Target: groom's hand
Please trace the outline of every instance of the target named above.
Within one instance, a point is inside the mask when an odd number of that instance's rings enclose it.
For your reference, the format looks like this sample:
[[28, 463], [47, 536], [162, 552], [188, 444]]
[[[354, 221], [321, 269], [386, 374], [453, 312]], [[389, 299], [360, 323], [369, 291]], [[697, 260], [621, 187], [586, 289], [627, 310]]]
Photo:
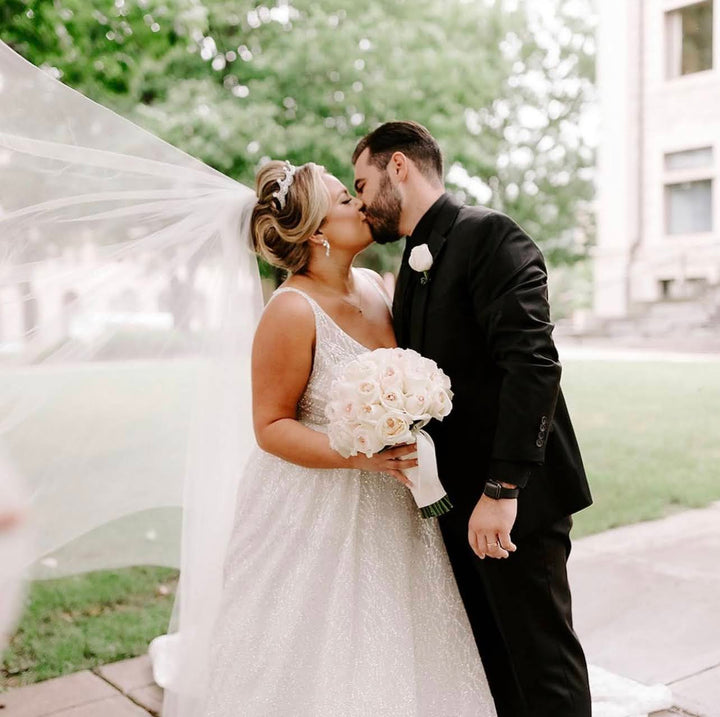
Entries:
[[517, 500], [513, 498], [495, 500], [483, 494], [477, 504], [470, 518], [468, 528], [468, 540], [472, 549], [479, 558], [483, 559], [487, 556], [493, 558], [507, 558], [510, 552], [514, 552], [516, 548], [510, 537], [510, 532], [514, 524], [517, 514]]

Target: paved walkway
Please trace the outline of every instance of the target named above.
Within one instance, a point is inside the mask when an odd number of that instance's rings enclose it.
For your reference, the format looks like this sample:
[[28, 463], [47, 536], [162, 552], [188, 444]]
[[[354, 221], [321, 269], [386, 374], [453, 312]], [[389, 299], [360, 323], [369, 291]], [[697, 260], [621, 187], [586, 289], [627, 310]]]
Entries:
[[87, 670], [20, 688], [16, 688], [0, 696], [0, 716], [5, 717], [115, 717], [144, 717], [160, 715], [162, 700], [162, 690], [154, 684], [148, 656], [140, 657], [109, 664], [92, 671]]
[[720, 362], [720, 351], [711, 346], [695, 346], [693, 351], [683, 349], [681, 341], [675, 346], [666, 345], [660, 346], [634, 346], [612, 341], [594, 341], [581, 342], [560, 338], [556, 342], [560, 360], [584, 360], [650, 362], [654, 361], [676, 363], [715, 363]]
[[671, 688], [676, 705], [691, 714], [707, 717], [720, 717], [720, 502], [705, 509], [683, 512], [661, 520], [624, 527], [579, 540], [575, 543], [569, 565], [574, 604], [575, 624], [591, 663], [612, 672], [645, 684], [663, 683]]
[[[662, 520], [625, 527], [576, 541], [570, 563], [576, 625], [591, 663], [610, 672], [649, 685], [661, 683], [671, 686], [676, 708], [656, 715], [694, 715], [698, 717], [720, 717], [720, 502], [705, 509], [680, 513]], [[161, 691], [153, 682], [148, 660], [146, 656], [12, 690], [0, 696], [0, 716], [13, 717], [143, 717], [160, 714]]]

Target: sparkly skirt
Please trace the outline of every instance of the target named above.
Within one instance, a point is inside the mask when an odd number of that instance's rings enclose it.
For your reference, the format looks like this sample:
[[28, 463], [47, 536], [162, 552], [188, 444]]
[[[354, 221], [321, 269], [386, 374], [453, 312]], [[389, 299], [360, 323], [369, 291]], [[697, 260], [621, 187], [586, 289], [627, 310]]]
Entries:
[[208, 699], [204, 717], [491, 717], [496, 714], [471, 630], [454, 580], [436, 520], [421, 518], [408, 490], [390, 476], [353, 470], [324, 470], [302, 468], [257, 449], [250, 460], [238, 492], [235, 522], [226, 558], [223, 602], [212, 644]]

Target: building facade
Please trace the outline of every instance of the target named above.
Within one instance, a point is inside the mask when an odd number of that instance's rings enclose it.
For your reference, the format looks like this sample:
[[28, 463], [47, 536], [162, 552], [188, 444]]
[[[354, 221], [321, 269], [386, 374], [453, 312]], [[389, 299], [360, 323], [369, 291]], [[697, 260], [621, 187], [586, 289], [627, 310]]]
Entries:
[[598, 239], [595, 254], [594, 314], [603, 319], [629, 316], [638, 308], [653, 302], [700, 299], [718, 292], [720, 280], [720, 0], [601, 0], [598, 4], [600, 19], [598, 38], [598, 86], [601, 105], [601, 124], [598, 163]]

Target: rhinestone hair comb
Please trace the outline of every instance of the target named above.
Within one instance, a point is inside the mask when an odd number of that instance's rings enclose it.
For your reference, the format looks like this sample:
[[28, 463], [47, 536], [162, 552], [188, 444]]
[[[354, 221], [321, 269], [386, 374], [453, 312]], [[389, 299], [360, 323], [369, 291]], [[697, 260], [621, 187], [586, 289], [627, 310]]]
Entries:
[[282, 179], [278, 181], [279, 189], [271, 195], [277, 199], [280, 207], [282, 210], [284, 208], [288, 191], [294, 180], [294, 176], [297, 168], [289, 162], [285, 161], [284, 174]]

